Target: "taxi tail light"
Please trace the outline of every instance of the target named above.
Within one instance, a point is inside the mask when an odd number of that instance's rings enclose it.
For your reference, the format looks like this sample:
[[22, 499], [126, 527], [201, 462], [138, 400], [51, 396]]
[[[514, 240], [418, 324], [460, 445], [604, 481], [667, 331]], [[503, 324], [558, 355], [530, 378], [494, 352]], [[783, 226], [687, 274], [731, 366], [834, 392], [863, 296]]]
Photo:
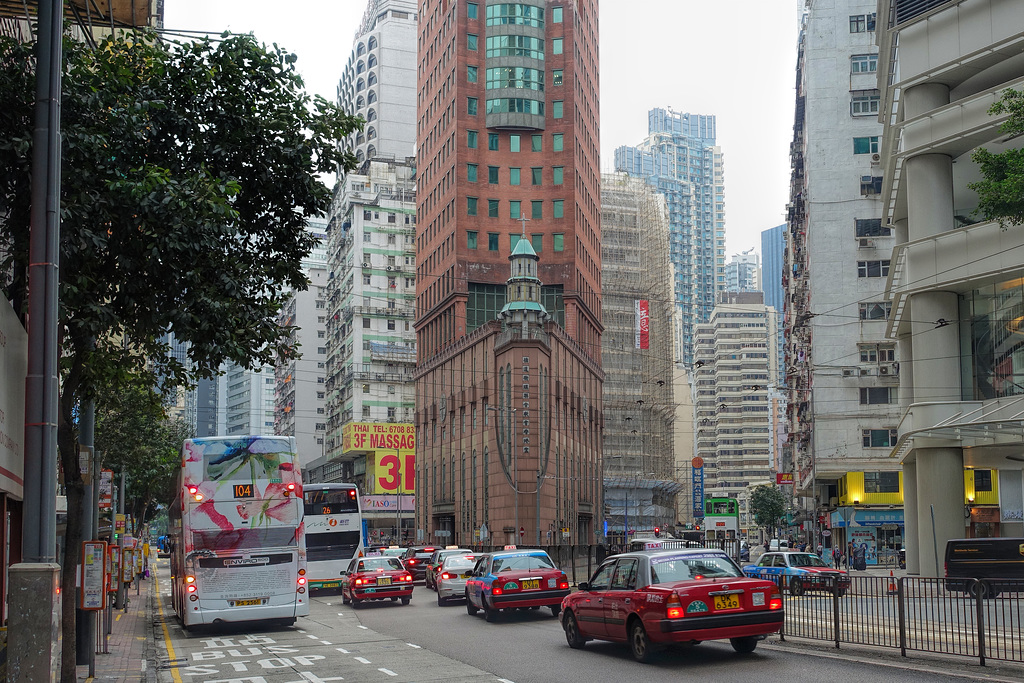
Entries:
[[503, 591], [501, 587], [497, 586], [493, 586], [492, 589], [492, 595], [498, 596], [503, 594]]
[[558, 578], [558, 589], [565, 590], [569, 589], [569, 585], [567, 577], [564, 573]]
[[364, 583], [363, 579], [359, 578], [357, 578], [354, 583], [356, 584], [354, 585], [361, 585]]
[[683, 618], [684, 614], [679, 595], [674, 593], [669, 596], [666, 602], [666, 618], [673, 619]]
[[413, 578], [411, 574], [406, 574], [401, 577], [401, 580], [406, 581], [412, 582]]
[[416, 560], [412, 558], [410, 559], [409, 559], [405, 562], [409, 565], [413, 565], [416, 564]]
[[783, 601], [781, 593], [778, 587], [773, 587], [771, 595], [769, 602], [769, 610], [777, 610], [782, 609], [783, 605]]

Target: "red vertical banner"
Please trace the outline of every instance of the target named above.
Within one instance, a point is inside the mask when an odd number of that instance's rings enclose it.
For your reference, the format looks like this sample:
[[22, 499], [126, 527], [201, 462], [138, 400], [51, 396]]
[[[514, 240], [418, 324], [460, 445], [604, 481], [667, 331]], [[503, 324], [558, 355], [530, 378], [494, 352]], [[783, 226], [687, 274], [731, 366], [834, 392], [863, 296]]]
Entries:
[[635, 348], [645, 350], [649, 348], [649, 300], [635, 300]]

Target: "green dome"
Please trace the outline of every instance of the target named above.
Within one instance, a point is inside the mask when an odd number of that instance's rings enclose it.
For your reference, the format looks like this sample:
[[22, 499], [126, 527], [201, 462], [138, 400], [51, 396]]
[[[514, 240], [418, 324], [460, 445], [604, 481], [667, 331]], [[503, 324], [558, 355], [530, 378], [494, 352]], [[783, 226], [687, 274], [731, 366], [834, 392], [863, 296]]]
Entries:
[[531, 256], [535, 258], [539, 258], [532, 246], [530, 240], [522, 236], [518, 241], [511, 254], [511, 258], [514, 258], [518, 256]]

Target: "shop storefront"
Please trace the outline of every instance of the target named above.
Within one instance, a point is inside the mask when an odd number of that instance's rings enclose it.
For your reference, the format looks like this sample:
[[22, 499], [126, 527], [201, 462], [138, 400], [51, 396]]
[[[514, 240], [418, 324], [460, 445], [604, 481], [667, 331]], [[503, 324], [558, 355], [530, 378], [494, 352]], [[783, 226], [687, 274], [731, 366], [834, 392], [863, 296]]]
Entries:
[[904, 514], [902, 509], [888, 509], [884, 510], [872, 509], [844, 508], [832, 513], [830, 519], [832, 530], [841, 530], [842, 542], [839, 546], [845, 549], [851, 541], [856, 549], [863, 551], [866, 565], [875, 565], [889, 561], [894, 561], [895, 554], [903, 545]]

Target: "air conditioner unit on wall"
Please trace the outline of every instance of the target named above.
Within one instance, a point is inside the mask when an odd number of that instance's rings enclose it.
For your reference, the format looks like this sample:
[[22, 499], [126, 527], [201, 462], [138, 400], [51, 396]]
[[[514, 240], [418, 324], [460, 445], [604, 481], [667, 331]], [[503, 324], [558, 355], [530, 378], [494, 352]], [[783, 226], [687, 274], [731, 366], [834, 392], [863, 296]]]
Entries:
[[858, 241], [859, 248], [874, 248], [875, 244], [874, 240], [866, 238], [859, 238]]
[[851, 377], [855, 376], [855, 369], [849, 368], [843, 368], [842, 373], [843, 377]]
[[876, 164], [880, 163], [881, 158], [880, 154], [876, 153], [875, 153], [871, 155], [871, 160], [872, 164]]
[[881, 365], [878, 369], [878, 374], [881, 376], [885, 376], [890, 374], [892, 369], [891, 366], [885, 365]]

